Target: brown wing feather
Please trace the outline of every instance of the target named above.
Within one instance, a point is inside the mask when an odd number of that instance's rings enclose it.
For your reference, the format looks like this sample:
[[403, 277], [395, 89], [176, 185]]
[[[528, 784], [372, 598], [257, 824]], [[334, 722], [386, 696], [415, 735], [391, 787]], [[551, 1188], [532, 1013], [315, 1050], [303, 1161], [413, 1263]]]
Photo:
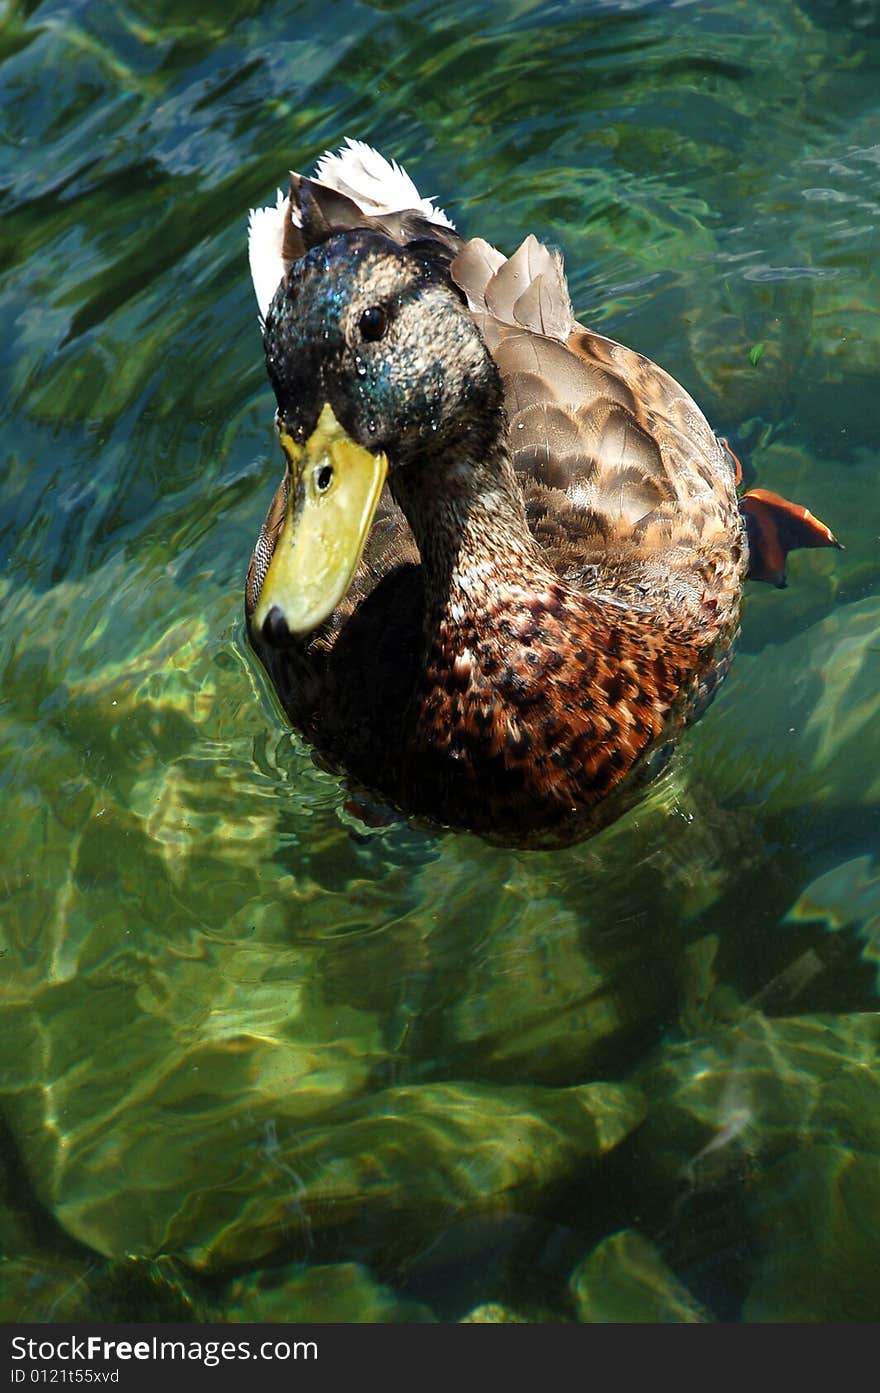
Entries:
[[499, 368], [505, 389], [513, 462], [522, 480], [529, 522], [559, 573], [588, 587], [604, 589], [612, 579], [616, 593], [636, 603], [641, 595], [678, 613], [728, 600], [739, 590], [744, 562], [743, 535], [730, 460], [695, 403], [681, 386], [650, 360], [576, 323], [573, 318], [561, 258], [529, 236], [507, 262], [483, 241], [467, 243], [450, 266], [453, 279], [463, 292]]
[[485, 309], [485, 288], [492, 276], [505, 262], [505, 257], [485, 240], [477, 237], [465, 242], [456, 257], [452, 271], [455, 282], [465, 295], [471, 308], [475, 309], [482, 305]]

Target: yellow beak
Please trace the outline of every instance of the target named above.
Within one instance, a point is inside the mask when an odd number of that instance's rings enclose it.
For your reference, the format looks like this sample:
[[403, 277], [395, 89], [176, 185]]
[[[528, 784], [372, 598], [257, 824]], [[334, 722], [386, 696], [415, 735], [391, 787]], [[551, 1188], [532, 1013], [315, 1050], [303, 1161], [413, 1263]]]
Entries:
[[327, 620], [347, 592], [358, 565], [387, 474], [388, 462], [384, 453], [372, 454], [347, 436], [327, 402], [323, 407], [313, 434], [303, 447], [282, 431], [280, 438], [290, 471], [287, 510], [251, 621], [255, 633], [261, 634], [266, 616], [277, 606], [291, 634], [302, 637]]

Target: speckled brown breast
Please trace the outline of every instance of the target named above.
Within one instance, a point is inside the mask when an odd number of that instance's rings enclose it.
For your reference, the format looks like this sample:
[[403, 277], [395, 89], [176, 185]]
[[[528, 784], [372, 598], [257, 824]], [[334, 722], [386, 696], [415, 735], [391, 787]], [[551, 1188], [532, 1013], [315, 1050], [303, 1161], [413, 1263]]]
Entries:
[[439, 625], [418, 689], [411, 742], [401, 766], [404, 803], [497, 840], [529, 844], [556, 844], [581, 836], [620, 813], [626, 785], [635, 797], [643, 780], [638, 777], [649, 756], [669, 741], [716, 684], [736, 628], [734, 613], [696, 644], [618, 612], [612, 616], [560, 582], [549, 582], [538, 593], [514, 587], [486, 602], [479, 627], [448, 621]]

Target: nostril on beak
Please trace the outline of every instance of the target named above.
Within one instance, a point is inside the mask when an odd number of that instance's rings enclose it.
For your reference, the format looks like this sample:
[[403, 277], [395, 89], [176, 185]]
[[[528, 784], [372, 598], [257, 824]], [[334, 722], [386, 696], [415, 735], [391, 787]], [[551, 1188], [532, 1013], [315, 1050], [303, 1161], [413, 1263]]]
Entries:
[[290, 641], [291, 637], [290, 631], [282, 611], [277, 605], [272, 605], [262, 625], [262, 636], [267, 643], [274, 647], [281, 647]]

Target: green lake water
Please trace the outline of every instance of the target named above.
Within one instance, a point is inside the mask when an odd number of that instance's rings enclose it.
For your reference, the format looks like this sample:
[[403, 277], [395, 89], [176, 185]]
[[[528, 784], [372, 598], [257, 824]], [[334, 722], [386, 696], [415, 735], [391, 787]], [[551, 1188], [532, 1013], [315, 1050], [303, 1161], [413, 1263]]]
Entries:
[[[0, 1317], [11, 1320], [167, 1319], [413, 1321], [457, 1319], [835, 1321], [880, 1319], [880, 488], [880, 4], [875, 0], [530, 3], [322, 0], [318, 3], [13, 3], [0, 20], [0, 414]], [[281, 468], [245, 250], [247, 211], [349, 134], [400, 160], [465, 230], [511, 251], [529, 231], [564, 249], [576, 311], [589, 323], [652, 357], [684, 383], [744, 460], [746, 480], [807, 504], [847, 546], [793, 556], [788, 590], [750, 587], [731, 676], [648, 800], [600, 836], [561, 853], [513, 852], [404, 823], [369, 829], [346, 809], [347, 792], [287, 727], [245, 645], [244, 571]]]

